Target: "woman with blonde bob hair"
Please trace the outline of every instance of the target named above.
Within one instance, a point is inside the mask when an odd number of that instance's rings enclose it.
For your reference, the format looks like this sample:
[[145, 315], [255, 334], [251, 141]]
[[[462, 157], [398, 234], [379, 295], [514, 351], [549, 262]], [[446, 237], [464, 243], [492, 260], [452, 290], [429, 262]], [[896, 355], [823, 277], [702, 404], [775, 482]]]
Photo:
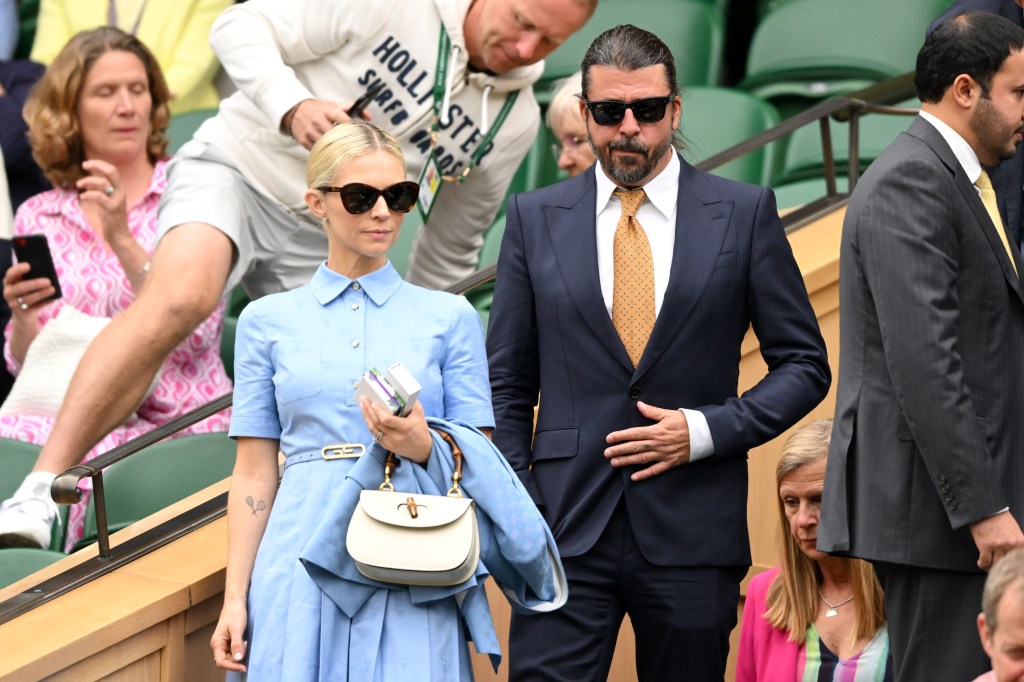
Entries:
[[[306, 286], [258, 299], [245, 308], [237, 325], [234, 406], [230, 435], [239, 441], [228, 504], [228, 556], [223, 610], [211, 642], [216, 664], [233, 680], [242, 672], [254, 679], [311, 680], [471, 680], [466, 638], [484, 609], [471, 609], [473, 584], [430, 591], [399, 584], [385, 585], [362, 576], [355, 567], [345, 537], [360, 494], [382, 483], [386, 451], [396, 455], [399, 463], [390, 478], [397, 492], [445, 491], [452, 481], [441, 470], [450, 463], [451, 450], [439, 447], [431, 430], [463, 428], [461, 447], [479, 475], [488, 465], [508, 467], [484, 435], [494, 425], [481, 320], [465, 298], [405, 283], [386, 256], [419, 195], [417, 184], [407, 180], [402, 153], [394, 138], [370, 123], [355, 119], [333, 127], [313, 145], [307, 164], [307, 206], [323, 225], [328, 241], [327, 257]], [[356, 391], [369, 369], [387, 370], [400, 362], [422, 387], [407, 416], [398, 416]], [[544, 522], [521, 486], [507, 495], [530, 512], [541, 529]], [[278, 452], [285, 455], [283, 476], [278, 486]], [[473, 437], [487, 446], [473, 453]], [[542, 531], [523, 532], [524, 536], [545, 538]], [[473, 636], [480, 652], [487, 638]], [[461, 479], [471, 497], [472, 478]], [[509, 469], [504, 480], [517, 482]], [[504, 556], [497, 566], [515, 561]]]
[[799, 428], [788, 440], [776, 467], [782, 565], [752, 578], [744, 608], [736, 682], [791, 682], [795, 680], [892, 680], [881, 588], [870, 564], [862, 560], [831, 556], [817, 550], [816, 537], [832, 419], [813, 421]]
[[[3, 296], [12, 309], [12, 320], [6, 330], [4, 350], [7, 366], [16, 378], [12, 392], [0, 410], [0, 436], [41, 444], [47, 441], [64, 394], [50, 372], [48, 358], [61, 357], [65, 366], [75, 367], [85, 350], [81, 343], [72, 348], [63, 339], [84, 337], [86, 345], [102, 324], [126, 310], [145, 283], [156, 241], [158, 204], [166, 188], [168, 92], [163, 75], [150, 51], [137, 39], [114, 27], [77, 33], [62, 50], [29, 95], [24, 111], [34, 158], [55, 188], [30, 198], [21, 205], [14, 220], [14, 247], [42, 234], [49, 247], [61, 292], [27, 262], [18, 262], [3, 273]], [[223, 304], [169, 356], [135, 414], [104, 437], [83, 459], [89, 459], [160, 425], [230, 390], [231, 385], [219, 356]], [[50, 483], [67, 465], [48, 456], [42, 457], [11, 499], [0, 504], [0, 546], [48, 546], [57, 509], [49, 494]], [[70, 510], [64, 548], [70, 550], [82, 536], [88, 495]], [[219, 413], [178, 435], [227, 430], [229, 415]]]

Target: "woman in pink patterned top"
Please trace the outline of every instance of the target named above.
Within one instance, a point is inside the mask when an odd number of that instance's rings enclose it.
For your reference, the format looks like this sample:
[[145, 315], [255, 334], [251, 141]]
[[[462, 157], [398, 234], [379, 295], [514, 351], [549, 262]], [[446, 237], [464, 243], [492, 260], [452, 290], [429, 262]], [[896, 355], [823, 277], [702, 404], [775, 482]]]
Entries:
[[[15, 264], [3, 275], [4, 297], [14, 313], [5, 333], [4, 357], [7, 365], [17, 377], [28, 350], [42, 328], [67, 305], [91, 316], [111, 318], [125, 310], [145, 283], [156, 234], [157, 204], [166, 187], [165, 164], [168, 89], [154, 57], [137, 39], [111, 27], [77, 34], [52, 63], [24, 108], [35, 158], [57, 189], [35, 196], [22, 205], [15, 218], [14, 235], [45, 234], [51, 250], [63, 296], [56, 300], [47, 300], [55, 291], [47, 279], [34, 277], [26, 263]], [[166, 359], [150, 392], [132, 418], [113, 431], [85, 456], [86, 461], [232, 389], [219, 356], [223, 304]], [[12, 498], [0, 504], [0, 545], [46, 546], [57, 510], [49, 495], [49, 486], [57, 472], [38, 464]], [[56, 415], [4, 414], [0, 416], [0, 437], [43, 444], [49, 435]], [[70, 513], [66, 547], [70, 549], [82, 535], [87, 495]], [[179, 434], [227, 431], [230, 415], [223, 411]]]

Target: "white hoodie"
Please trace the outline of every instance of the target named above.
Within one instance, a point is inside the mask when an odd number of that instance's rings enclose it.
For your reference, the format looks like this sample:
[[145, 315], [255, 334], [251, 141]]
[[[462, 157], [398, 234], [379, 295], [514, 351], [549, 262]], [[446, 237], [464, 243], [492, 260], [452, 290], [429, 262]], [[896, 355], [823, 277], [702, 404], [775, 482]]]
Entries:
[[284, 114], [307, 98], [340, 102], [354, 101], [380, 78], [386, 87], [368, 108], [373, 121], [396, 137], [404, 149], [410, 178], [417, 180], [428, 154], [440, 30], [443, 22], [450, 38], [448, 108], [451, 121], [438, 136], [438, 159], [442, 172], [457, 174], [467, 164], [511, 91], [520, 90], [518, 99], [487, 152], [462, 185], [445, 184], [418, 239], [408, 278], [426, 286], [440, 287], [473, 271], [483, 234], [493, 220], [515, 172], [536, 137], [540, 112], [530, 88], [544, 70], [541, 62], [497, 77], [469, 71], [462, 25], [472, 0], [249, 0], [226, 9], [212, 28], [210, 42], [239, 91], [222, 101], [219, 114], [202, 125], [195, 137], [224, 151], [253, 186], [287, 210], [309, 217], [304, 201], [307, 150], [278, 129]]

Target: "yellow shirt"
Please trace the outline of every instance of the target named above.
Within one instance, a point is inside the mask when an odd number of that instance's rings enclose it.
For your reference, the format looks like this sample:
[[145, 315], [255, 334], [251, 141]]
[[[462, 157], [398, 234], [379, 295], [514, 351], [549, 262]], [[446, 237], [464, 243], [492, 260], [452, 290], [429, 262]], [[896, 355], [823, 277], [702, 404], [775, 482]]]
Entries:
[[[137, 37], [152, 51], [162, 69], [170, 90], [175, 97], [170, 104], [172, 113], [176, 114], [194, 110], [218, 107], [219, 98], [213, 82], [220, 64], [209, 44], [209, 33], [214, 20], [224, 9], [233, 4], [233, 0], [116, 0], [117, 26], [129, 32], [138, 20]], [[30, 59], [49, 65], [71, 37], [78, 32], [107, 25], [108, 0], [41, 0], [36, 34]]]

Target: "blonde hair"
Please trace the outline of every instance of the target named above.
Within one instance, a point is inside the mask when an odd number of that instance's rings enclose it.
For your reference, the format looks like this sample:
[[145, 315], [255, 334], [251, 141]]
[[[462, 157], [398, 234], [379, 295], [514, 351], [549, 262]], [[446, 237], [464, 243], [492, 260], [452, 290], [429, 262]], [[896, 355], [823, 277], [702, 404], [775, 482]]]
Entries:
[[[818, 610], [818, 591], [822, 576], [816, 562], [806, 556], [788, 528], [788, 521], [782, 499], [776, 495], [782, 531], [780, 536], [782, 560], [780, 571], [767, 592], [765, 619], [775, 628], [788, 631], [790, 641], [804, 644], [807, 629], [815, 620]], [[797, 469], [814, 463], [827, 457], [833, 420], [825, 419], [810, 422], [794, 432], [785, 445], [776, 468], [776, 483], [777, 491], [786, 477]], [[882, 589], [869, 562], [850, 558], [850, 581], [857, 613], [856, 624], [857, 639], [872, 637], [885, 622]]]
[[553, 130], [556, 123], [569, 114], [578, 114], [578, 97], [582, 90], [582, 73], [578, 71], [560, 81], [553, 95], [546, 114], [546, 124], [548, 128]]
[[306, 171], [307, 186], [311, 189], [331, 185], [339, 169], [355, 159], [377, 151], [384, 151], [393, 155], [405, 166], [404, 155], [400, 146], [393, 136], [372, 124], [361, 119], [352, 119], [334, 127], [326, 133], [313, 145], [307, 162]]
[[107, 52], [120, 51], [131, 53], [141, 61], [145, 69], [151, 98], [150, 129], [147, 144], [147, 155], [150, 163], [154, 164], [165, 156], [168, 142], [164, 134], [170, 119], [169, 107], [170, 92], [156, 59], [145, 45], [135, 37], [113, 27], [102, 27], [74, 35], [57, 56], [34, 87], [24, 107], [23, 115], [29, 129], [28, 135], [34, 158], [49, 180], [57, 187], [68, 188], [86, 174], [80, 165], [85, 159], [84, 143], [77, 111], [83, 85], [89, 72], [97, 60]]

